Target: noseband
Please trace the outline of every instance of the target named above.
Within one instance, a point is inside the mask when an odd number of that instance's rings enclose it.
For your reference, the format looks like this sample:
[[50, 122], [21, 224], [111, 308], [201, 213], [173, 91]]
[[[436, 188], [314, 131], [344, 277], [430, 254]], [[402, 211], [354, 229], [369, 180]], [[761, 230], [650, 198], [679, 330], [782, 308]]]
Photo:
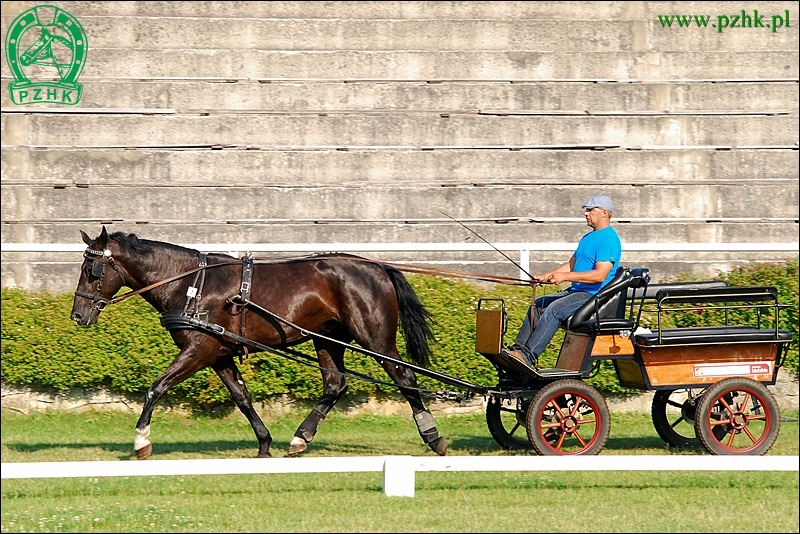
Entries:
[[125, 279], [121, 271], [112, 257], [111, 251], [107, 248], [102, 251], [93, 250], [87, 247], [84, 253], [84, 260], [94, 256], [91, 268], [91, 274], [99, 278], [94, 294], [75, 290], [75, 295], [92, 300], [91, 308], [100, 311], [104, 310], [109, 301], [99, 295], [102, 289], [106, 271], [106, 265], [110, 265], [121, 279], [124, 285]]

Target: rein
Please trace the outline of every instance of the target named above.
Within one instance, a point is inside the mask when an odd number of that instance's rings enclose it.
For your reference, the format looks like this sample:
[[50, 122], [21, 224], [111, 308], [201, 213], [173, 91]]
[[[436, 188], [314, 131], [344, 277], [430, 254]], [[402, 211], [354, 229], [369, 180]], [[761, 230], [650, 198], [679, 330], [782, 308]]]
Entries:
[[82, 291], [74, 291], [75, 295], [92, 300], [92, 307], [102, 311], [108, 304], [115, 304], [133, 296], [146, 292], [155, 288], [204, 270], [204, 269], [241, 263], [237, 261], [224, 262], [210, 265], [204, 264], [190, 270], [151, 284], [145, 287], [122, 294], [109, 300], [100, 297], [100, 293], [105, 276], [105, 266], [107, 262], [117, 273], [125, 284], [125, 278], [120, 270], [114, 261], [109, 248], [102, 251], [97, 251], [87, 248], [84, 255], [100, 256], [101, 268], [96, 270], [94, 266], [97, 259], [94, 260], [92, 267], [92, 274], [101, 278], [93, 295]]
[[[248, 256], [237, 260], [228, 261], [209, 265], [201, 262], [199, 266], [141, 288], [128, 292], [108, 300], [99, 296], [105, 276], [105, 268], [106, 264], [110, 265], [125, 283], [125, 278], [113, 258], [109, 249], [98, 251], [87, 248], [83, 256], [99, 256], [94, 261], [92, 267], [92, 273], [100, 279], [94, 294], [75, 290], [74, 295], [92, 300], [92, 307], [102, 311], [107, 305], [118, 303], [130, 297], [141, 294], [161, 286], [188, 276], [211, 268], [242, 263], [247, 258], [256, 263], [265, 264], [292, 261], [312, 261], [318, 259], [318, 256], [309, 256], [276, 260], [265, 258], [253, 258]], [[506, 276], [476, 273], [466, 271], [452, 270], [410, 264], [386, 262], [359, 257], [355, 257], [361, 262], [390, 266], [404, 272], [444, 277], [451, 277], [476, 280], [508, 285], [531, 285], [531, 281]], [[534, 286], [544, 283], [537, 281]], [[102, 266], [96, 270], [95, 265]]]

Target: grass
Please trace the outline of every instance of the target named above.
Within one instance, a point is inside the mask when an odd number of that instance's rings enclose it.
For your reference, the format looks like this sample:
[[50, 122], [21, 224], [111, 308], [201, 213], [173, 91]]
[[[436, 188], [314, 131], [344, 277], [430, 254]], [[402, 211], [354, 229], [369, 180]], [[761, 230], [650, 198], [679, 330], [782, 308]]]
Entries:
[[[538, 532], [696, 532], [723, 529], [741, 532], [798, 532], [798, 473], [766, 472], [653, 472], [557, 472], [417, 473], [415, 498], [388, 498], [382, 492], [382, 473], [364, 473], [96, 478], [69, 479], [4, 480], [2, 486], [2, 532], [124, 532], [147, 531], [178, 532]], [[26, 415], [2, 412], [2, 462], [131, 460], [135, 415], [106, 412], [67, 414], [54, 412]], [[157, 411], [151, 423], [155, 459], [254, 457], [257, 443], [247, 422], [238, 414], [215, 418]], [[416, 456], [433, 455], [419, 437], [410, 416], [345, 415], [332, 412], [305, 456], [412, 454]], [[603, 454], [708, 454], [702, 450], [671, 450], [658, 438], [648, 414], [612, 413], [612, 433]], [[450, 440], [450, 455], [503, 455], [528, 453], [502, 451], [489, 435], [483, 413], [436, 417], [440, 432]], [[273, 436], [273, 456], [282, 457], [303, 414], [297, 412], [267, 424]], [[769, 454], [798, 456], [797, 422], [783, 422], [778, 440]], [[796, 420], [798, 412], [782, 414]]]

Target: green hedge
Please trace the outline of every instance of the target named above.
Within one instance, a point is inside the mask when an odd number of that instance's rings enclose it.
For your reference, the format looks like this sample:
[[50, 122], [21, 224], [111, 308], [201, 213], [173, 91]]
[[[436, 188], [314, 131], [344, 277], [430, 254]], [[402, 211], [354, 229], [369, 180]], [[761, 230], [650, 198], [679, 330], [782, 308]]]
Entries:
[[[13, 289], [2, 289], [2, 378], [9, 384], [53, 387], [60, 390], [78, 387], [106, 386], [113, 391], [142, 395], [178, 353], [167, 332], [160, 326], [159, 315], [141, 298], [130, 299], [104, 310], [97, 325], [82, 329], [69, 319], [73, 294], [36, 293]], [[487, 360], [474, 352], [475, 313], [479, 298], [503, 298], [510, 316], [506, 342], [512, 341], [525, 315], [531, 296], [531, 288], [488, 284], [479, 284], [430, 276], [408, 275], [409, 280], [434, 318], [435, 345], [431, 368], [448, 375], [484, 386], [496, 385], [496, 373]], [[240, 367], [254, 400], [262, 400], [277, 394], [288, 394], [297, 399], [318, 399], [322, 394], [319, 370], [270, 354], [250, 354]], [[779, 289], [781, 303], [794, 306], [781, 312], [781, 328], [793, 332], [794, 338], [785, 366], [798, 372], [798, 263], [794, 261], [777, 264], [759, 264], [736, 269], [719, 277], [734, 285], [774, 285]], [[168, 392], [173, 401], [184, 402], [197, 410], [231, 402], [227, 391], [213, 372], [205, 369]], [[383, 380], [389, 379], [373, 359], [351, 351], [346, 357], [347, 369]], [[600, 373], [588, 382], [605, 394], [631, 392], [620, 387], [610, 362], [603, 362]], [[348, 395], [397, 396], [395, 387], [351, 379]], [[544, 367], [554, 365], [564, 332], [560, 330], [540, 360]], [[435, 380], [419, 376], [420, 387], [436, 390], [448, 387]], [[692, 325], [712, 320], [694, 315]], [[313, 354], [311, 343], [299, 347], [306, 353]], [[398, 337], [403, 352], [403, 339]]]

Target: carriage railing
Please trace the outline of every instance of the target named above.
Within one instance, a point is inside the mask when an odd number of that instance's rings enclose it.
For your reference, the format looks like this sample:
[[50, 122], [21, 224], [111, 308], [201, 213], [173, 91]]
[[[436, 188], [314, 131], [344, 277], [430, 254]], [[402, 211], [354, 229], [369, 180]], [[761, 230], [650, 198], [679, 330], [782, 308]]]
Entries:
[[[669, 314], [682, 314], [683, 323], [696, 323], [703, 319], [709, 319], [717, 322], [716, 326], [723, 328], [734, 326], [753, 326], [760, 331], [762, 324], [762, 320], [774, 322], [770, 329], [774, 329], [775, 339], [779, 339], [780, 325], [780, 310], [793, 307], [789, 305], [783, 305], [778, 302], [777, 288], [770, 286], [754, 286], [752, 287], [721, 287], [702, 289], [663, 289], [658, 291], [653, 298], [641, 298], [639, 316], [644, 312], [655, 313], [659, 345], [663, 340], [663, 331], [667, 326]], [[736, 309], [742, 312], [732, 314]], [[696, 324], [692, 326], [710, 326]], [[656, 306], [651, 306], [654, 299]], [[765, 314], [768, 309], [771, 313]], [[749, 324], [755, 321], [755, 325]]]

